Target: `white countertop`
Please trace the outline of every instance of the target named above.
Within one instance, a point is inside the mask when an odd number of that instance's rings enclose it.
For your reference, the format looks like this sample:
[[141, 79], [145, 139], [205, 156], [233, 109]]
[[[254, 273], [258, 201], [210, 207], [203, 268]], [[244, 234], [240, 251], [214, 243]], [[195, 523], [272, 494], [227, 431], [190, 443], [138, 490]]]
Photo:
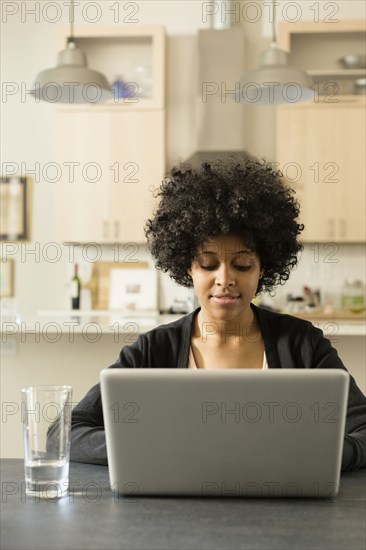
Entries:
[[67, 335], [71, 336], [81, 334], [86, 338], [91, 340], [98, 335], [111, 335], [116, 337], [120, 334], [128, 334], [135, 335], [146, 332], [160, 325], [169, 323], [181, 318], [183, 314], [172, 314], [160, 315], [159, 313], [152, 315], [136, 315], [137, 311], [132, 315], [128, 315], [117, 313], [114, 314], [101, 312], [86, 313], [74, 312], [65, 312], [57, 315], [47, 311], [47, 315], [24, 316], [26, 317], [16, 320], [11, 318], [3, 319], [0, 326], [0, 332], [10, 335], [21, 335], [41, 333], [45, 339], [52, 334]]
[[[52, 334], [67, 335], [81, 334], [91, 340], [97, 335], [111, 335], [126, 334], [137, 335], [148, 331], [160, 325], [170, 323], [180, 318], [185, 314], [167, 314], [161, 315], [157, 312], [133, 312], [125, 313], [105, 311], [42, 311], [37, 315], [25, 317], [19, 320], [11, 319], [1, 319], [0, 332], [10, 335], [16, 335], [40, 333], [47, 336]], [[340, 336], [366, 336], [366, 324], [364, 319], [356, 320], [328, 319], [314, 319], [310, 321], [323, 331], [325, 335], [331, 339]]]

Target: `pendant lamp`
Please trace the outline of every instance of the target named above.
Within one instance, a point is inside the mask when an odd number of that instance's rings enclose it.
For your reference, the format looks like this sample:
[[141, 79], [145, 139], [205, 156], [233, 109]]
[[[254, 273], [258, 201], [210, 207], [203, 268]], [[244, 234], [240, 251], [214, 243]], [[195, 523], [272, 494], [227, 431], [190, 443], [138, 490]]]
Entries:
[[106, 101], [111, 99], [115, 96], [104, 75], [87, 67], [86, 54], [76, 46], [73, 32], [74, 12], [74, 0], [71, 1], [71, 8], [70, 35], [67, 41], [67, 48], [58, 53], [57, 64], [55, 68], [45, 70], [40, 72], [35, 79], [34, 89], [30, 93], [37, 99], [52, 103], [72, 103], [76, 104], [87, 103], [96, 103]]
[[289, 66], [289, 54], [278, 47], [276, 39], [276, 2], [273, 1], [272, 42], [269, 48], [261, 53], [259, 57], [259, 65], [258, 69], [250, 71], [241, 78], [239, 85], [240, 95], [236, 100], [240, 102], [255, 104], [268, 104], [295, 103], [312, 99], [314, 98], [314, 90], [309, 89], [313, 83], [312, 79], [305, 71]]

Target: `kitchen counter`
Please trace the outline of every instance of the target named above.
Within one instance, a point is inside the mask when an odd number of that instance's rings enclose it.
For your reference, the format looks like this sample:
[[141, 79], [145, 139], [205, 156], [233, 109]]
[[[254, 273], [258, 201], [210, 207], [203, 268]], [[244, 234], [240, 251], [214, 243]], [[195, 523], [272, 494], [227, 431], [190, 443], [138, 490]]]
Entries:
[[318, 311], [303, 313], [295, 314], [297, 317], [309, 320], [316, 319], [322, 319], [328, 320], [326, 319], [349, 321], [361, 321], [366, 322], [366, 317], [364, 311], [359, 313], [350, 313], [343, 310], [336, 310], [334, 313], [330, 314], [323, 313], [322, 311]]
[[86, 335], [90, 335], [90, 340], [99, 335], [111, 335], [118, 339], [118, 335], [127, 334], [133, 334], [137, 335], [148, 331], [160, 325], [169, 323], [179, 319], [184, 314], [167, 314], [161, 315], [158, 313], [151, 314], [146, 312], [129, 314], [124, 314], [99, 311], [89, 312], [70, 311], [60, 312], [55, 312], [49, 311], [38, 315], [30, 316], [26, 316], [17, 321], [9, 319], [2, 321], [0, 328], [0, 332], [10, 335], [20, 335], [24, 337], [29, 334], [65, 335], [71, 337], [78, 334]]
[[[160, 325], [170, 323], [180, 318], [185, 314], [165, 314], [161, 315], [157, 312], [139, 312], [123, 313], [107, 311], [59, 311], [40, 311], [38, 315], [24, 317], [17, 322], [13, 319], [3, 320], [0, 326], [0, 332], [9, 335], [19, 335], [25, 337], [29, 334], [65, 335], [71, 337], [76, 334], [89, 335], [91, 340], [99, 335], [113, 335], [116, 342], [117, 335], [133, 334], [137, 335], [148, 331]], [[298, 314], [297, 317], [306, 319], [322, 330], [327, 337], [342, 336], [366, 336], [366, 317], [354, 315], [346, 317], [339, 315]]]

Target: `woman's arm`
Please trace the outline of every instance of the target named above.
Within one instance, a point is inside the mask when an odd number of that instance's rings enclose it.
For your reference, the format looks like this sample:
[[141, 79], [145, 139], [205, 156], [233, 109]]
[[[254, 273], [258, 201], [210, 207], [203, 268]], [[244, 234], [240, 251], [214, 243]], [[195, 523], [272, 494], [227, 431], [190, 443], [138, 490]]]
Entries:
[[[103, 415], [101, 398], [100, 383], [91, 388], [85, 396], [76, 406], [72, 411], [71, 428], [71, 444], [70, 457], [72, 461], [78, 462], [107, 465], [107, 455]], [[122, 349], [118, 361], [110, 368], [132, 368], [141, 367], [142, 361], [142, 351], [144, 348], [142, 334], [135, 343]]]
[[72, 461], [97, 464], [107, 465], [107, 458], [104, 425], [101, 400], [100, 383], [91, 388], [85, 396], [72, 411], [71, 430], [71, 444], [70, 457]]
[[[358, 387], [353, 377], [349, 374], [350, 380], [344, 443], [342, 462], [342, 471], [348, 471], [360, 469], [366, 466], [366, 397]], [[313, 359], [315, 368], [340, 368], [347, 370], [340, 359], [337, 352], [331, 345], [328, 339], [323, 336], [322, 332], [318, 329], [314, 329], [315, 331], [317, 340]]]

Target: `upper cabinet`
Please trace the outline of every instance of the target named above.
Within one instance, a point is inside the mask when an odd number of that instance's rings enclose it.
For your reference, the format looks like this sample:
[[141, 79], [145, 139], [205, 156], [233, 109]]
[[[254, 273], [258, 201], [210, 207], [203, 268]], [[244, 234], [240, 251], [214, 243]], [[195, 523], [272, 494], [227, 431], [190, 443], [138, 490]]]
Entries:
[[358, 80], [366, 77], [366, 69], [364, 63], [357, 64], [354, 59], [349, 61], [349, 65], [345, 66], [343, 58], [351, 54], [365, 55], [365, 28], [364, 21], [358, 20], [343, 21], [330, 19], [329, 21], [319, 22], [310, 22], [280, 23], [278, 40], [279, 46], [290, 53], [290, 61], [291, 65], [305, 69], [314, 81], [315, 100], [323, 102], [332, 102], [340, 95], [352, 95], [363, 91], [357, 84]]
[[[119, 95], [116, 88], [114, 98], [106, 103], [93, 103], [93, 98], [89, 98], [90, 102], [83, 106], [74, 106], [78, 109], [105, 109], [109, 107], [139, 109], [163, 109], [165, 105], [165, 31], [163, 26], [157, 25], [136, 25], [92, 26], [76, 26], [75, 41], [86, 55], [89, 67], [104, 74], [111, 86], [117, 80], [124, 82], [125, 86], [120, 86], [123, 93]], [[68, 34], [68, 29], [62, 32], [60, 47], [65, 47]], [[92, 97], [93, 89], [90, 93]]]
[[97, 242], [101, 243], [124, 242], [145, 242], [143, 227], [147, 219], [151, 217], [154, 205], [153, 190], [159, 187], [165, 171], [165, 112], [161, 110], [100, 112], [90, 113], [86, 111], [65, 110], [59, 117], [58, 123], [60, 144], [59, 158], [65, 169], [61, 172], [66, 175], [58, 184], [58, 194], [57, 209], [59, 214], [57, 223], [59, 240], [69, 242]]
[[301, 220], [305, 225], [303, 236], [304, 241], [317, 242], [325, 241], [346, 242], [363, 242], [365, 238], [365, 169], [364, 152], [366, 148], [365, 133], [365, 101], [343, 102], [333, 105], [311, 103], [277, 107], [277, 159], [279, 166], [292, 187], [296, 190], [301, 206]]
[[306, 242], [365, 242], [365, 169], [364, 152], [366, 148], [365, 131], [365, 96], [356, 94], [355, 81], [364, 73], [364, 69], [342, 69], [338, 60], [348, 54], [364, 52], [364, 34], [361, 22], [340, 22], [336, 24], [315, 23], [282, 24], [279, 44], [285, 49], [290, 49], [293, 64], [308, 70], [314, 76], [316, 93], [314, 100], [303, 103], [277, 106], [276, 157], [278, 164], [291, 186], [295, 189], [301, 205], [301, 221], [306, 226], [301, 238]]
[[145, 242], [144, 227], [147, 219], [152, 216], [154, 204], [154, 190], [159, 187], [165, 174], [166, 142], [165, 97], [165, 41], [163, 27], [134, 25], [133, 28], [97, 27], [92, 30], [77, 27], [76, 42], [86, 54], [89, 66], [102, 72], [112, 84], [117, 78], [131, 85], [132, 95], [97, 104], [59, 106], [57, 116], [58, 138], [57, 156], [63, 167], [63, 177], [57, 184], [56, 196], [58, 213], [56, 224], [57, 238], [62, 241], [84, 243]]

